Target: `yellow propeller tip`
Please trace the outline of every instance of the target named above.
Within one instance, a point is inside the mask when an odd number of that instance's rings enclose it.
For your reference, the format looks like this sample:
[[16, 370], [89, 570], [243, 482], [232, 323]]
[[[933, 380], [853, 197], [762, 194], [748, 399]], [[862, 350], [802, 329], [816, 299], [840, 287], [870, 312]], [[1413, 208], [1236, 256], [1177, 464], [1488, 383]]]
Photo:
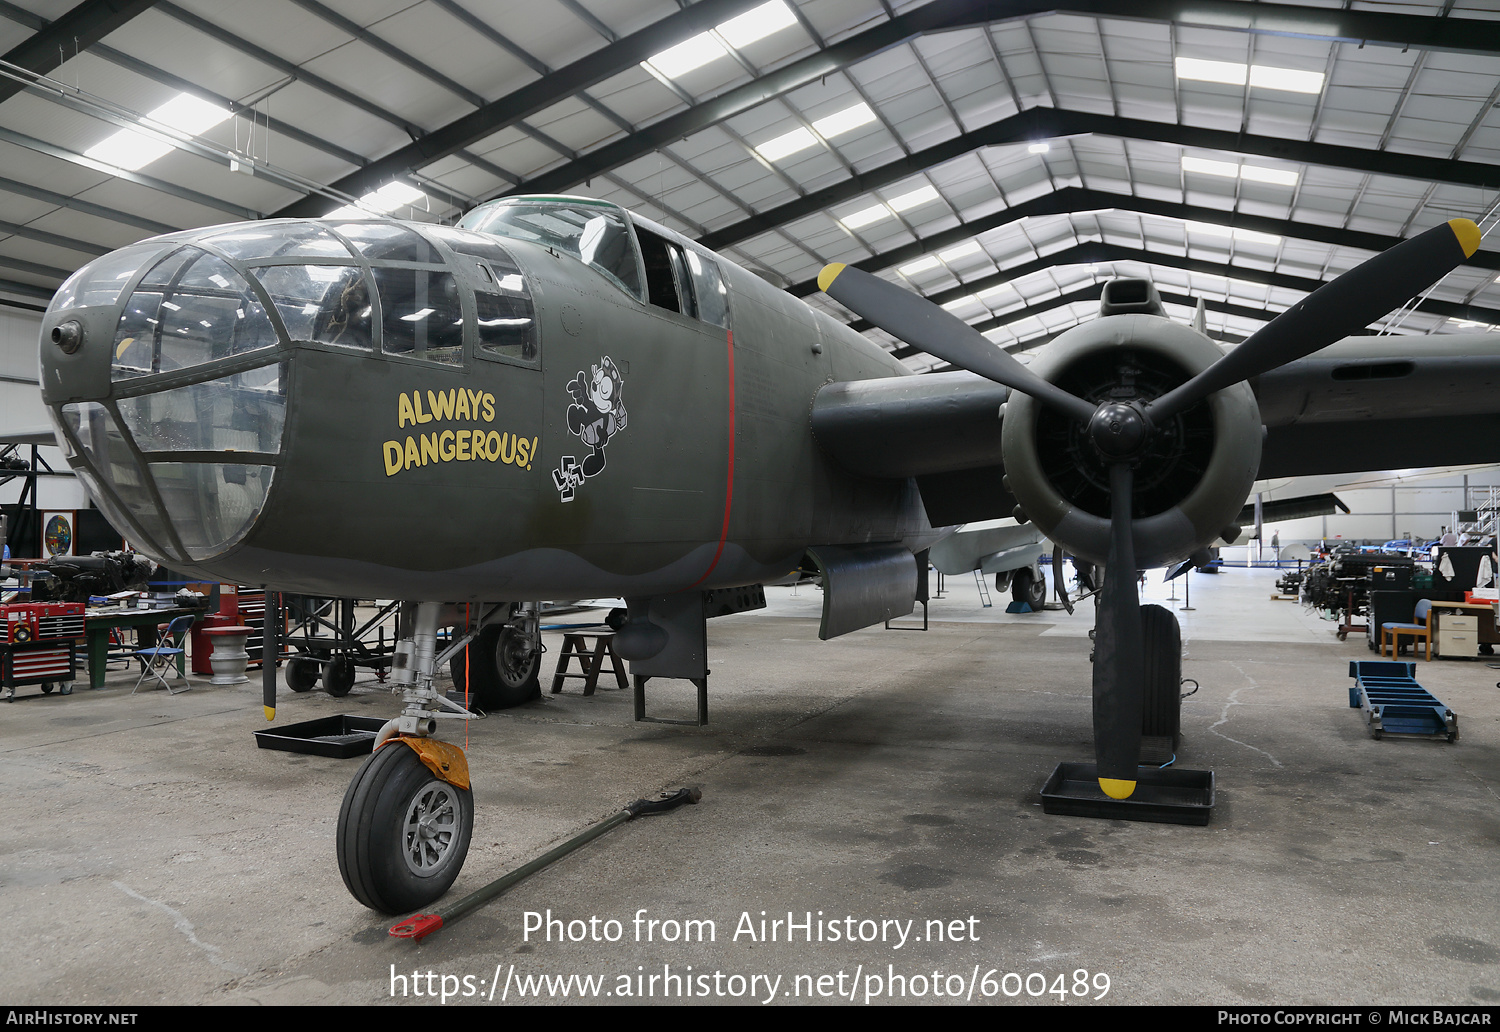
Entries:
[[1455, 235], [1463, 251], [1466, 258], [1472, 257], [1479, 247], [1481, 238], [1481, 234], [1477, 225], [1472, 220], [1461, 218], [1448, 220], [1449, 226]]
[[847, 266], [843, 263], [830, 263], [821, 270], [818, 276], [818, 285], [820, 290], [826, 292], [834, 280]]
[[1098, 781], [1101, 788], [1106, 795], [1114, 799], [1125, 799], [1131, 796], [1136, 788], [1137, 782], [1132, 780], [1119, 780], [1100, 777]]
[[267, 721], [273, 721], [275, 717], [275, 707], [263, 706], [263, 712]]

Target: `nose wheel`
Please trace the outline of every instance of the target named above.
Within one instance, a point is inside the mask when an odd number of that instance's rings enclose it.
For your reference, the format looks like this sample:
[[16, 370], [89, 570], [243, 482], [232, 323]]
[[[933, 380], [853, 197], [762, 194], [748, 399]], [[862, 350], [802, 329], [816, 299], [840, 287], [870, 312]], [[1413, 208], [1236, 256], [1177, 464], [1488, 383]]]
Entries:
[[389, 914], [408, 913], [436, 901], [450, 888], [464, 863], [472, 834], [474, 811], [472, 793], [436, 777], [411, 748], [393, 740], [377, 750], [361, 767], [348, 787], [338, 818], [337, 859], [346, 887], [363, 905]]

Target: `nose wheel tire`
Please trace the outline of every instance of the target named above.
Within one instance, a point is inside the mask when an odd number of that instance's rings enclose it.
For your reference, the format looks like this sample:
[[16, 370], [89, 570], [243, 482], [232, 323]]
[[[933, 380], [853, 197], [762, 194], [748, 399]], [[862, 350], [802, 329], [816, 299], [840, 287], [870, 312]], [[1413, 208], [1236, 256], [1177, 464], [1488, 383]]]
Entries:
[[433, 903], [451, 887], [466, 858], [473, 826], [473, 794], [435, 777], [411, 748], [393, 741], [377, 750], [361, 767], [349, 785], [338, 818], [336, 851], [340, 872], [350, 893], [365, 906], [390, 914], [406, 913]]

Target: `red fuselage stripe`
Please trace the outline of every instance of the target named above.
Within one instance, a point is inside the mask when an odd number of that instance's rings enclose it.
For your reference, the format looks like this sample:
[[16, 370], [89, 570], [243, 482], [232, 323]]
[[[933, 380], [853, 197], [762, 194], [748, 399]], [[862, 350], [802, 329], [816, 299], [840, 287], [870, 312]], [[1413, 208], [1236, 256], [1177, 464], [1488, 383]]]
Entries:
[[732, 331], [728, 331], [727, 340], [728, 429], [727, 467], [724, 517], [717, 549], [711, 563], [705, 572], [690, 588], [695, 588], [706, 580], [716, 567], [722, 555], [727, 537], [730, 521], [735, 462], [735, 385], [733, 343]]

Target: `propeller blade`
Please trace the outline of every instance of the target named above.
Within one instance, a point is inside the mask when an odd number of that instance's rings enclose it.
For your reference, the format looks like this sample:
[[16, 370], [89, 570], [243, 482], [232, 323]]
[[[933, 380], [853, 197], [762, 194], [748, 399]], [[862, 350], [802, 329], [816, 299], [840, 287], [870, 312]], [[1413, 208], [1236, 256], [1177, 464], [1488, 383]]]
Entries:
[[1306, 356], [1353, 333], [1394, 309], [1398, 304], [1426, 289], [1475, 253], [1480, 243], [1480, 230], [1468, 219], [1453, 219], [1386, 250], [1321, 287], [1277, 317], [1203, 372], [1145, 407], [1147, 416], [1158, 425], [1211, 393]]
[[1110, 468], [1111, 508], [1111, 538], [1096, 624], [1093, 676], [1093, 706], [1097, 775], [1101, 789], [1111, 798], [1126, 799], [1135, 791], [1141, 746], [1143, 694], [1143, 672], [1142, 623], [1139, 605], [1131, 521], [1133, 474], [1127, 463], [1115, 463]]
[[1094, 415], [1095, 407], [1037, 376], [966, 323], [922, 297], [854, 267], [837, 262], [823, 267], [818, 277], [819, 288], [841, 304], [915, 348], [1028, 395], [1063, 412], [1086, 424]]

